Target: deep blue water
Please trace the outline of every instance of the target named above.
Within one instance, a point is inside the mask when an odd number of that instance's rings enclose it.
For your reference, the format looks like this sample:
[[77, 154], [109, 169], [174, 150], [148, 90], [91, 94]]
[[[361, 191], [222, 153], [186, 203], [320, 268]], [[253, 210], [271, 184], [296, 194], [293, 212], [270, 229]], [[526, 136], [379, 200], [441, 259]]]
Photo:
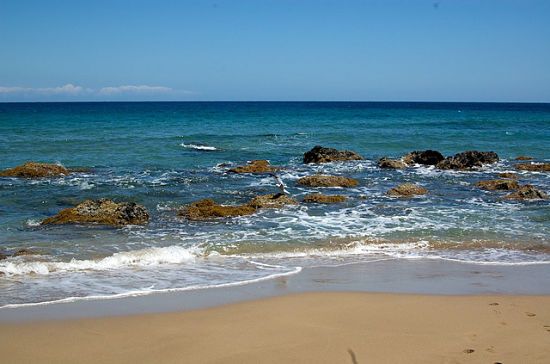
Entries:
[[[550, 159], [550, 104], [422, 103], [321, 103], [311, 102], [281, 103], [169, 103], [34, 103], [0, 104], [0, 169], [12, 167], [29, 160], [60, 163], [68, 167], [89, 167], [91, 171], [55, 179], [21, 180], [0, 177], [0, 251], [31, 247], [41, 255], [0, 260], [0, 304], [38, 302], [74, 297], [103, 296], [234, 283], [294, 272], [298, 267], [385, 258], [418, 259], [449, 259], [487, 264], [550, 264], [550, 206], [548, 201], [513, 202], [502, 200], [504, 193], [482, 191], [474, 186], [475, 182], [496, 177], [499, 172], [514, 171], [515, 156], [530, 155], [538, 162]], [[251, 216], [214, 222], [189, 222], [176, 217], [177, 207], [205, 197], [227, 204], [244, 203], [255, 195], [276, 192], [272, 177], [227, 174], [221, 164], [239, 165], [253, 159], [266, 159], [284, 168], [281, 177], [296, 200], [312, 190], [295, 185], [299, 177], [318, 172], [351, 176], [361, 181], [357, 188], [323, 191], [348, 195], [347, 203], [327, 206], [305, 205], [278, 210], [265, 210]], [[40, 227], [37, 222], [85, 199], [103, 197], [139, 202], [147, 207], [152, 217], [148, 226], [117, 229], [97, 226]], [[452, 172], [417, 166], [401, 171], [377, 169], [376, 160], [383, 156], [400, 157], [411, 150], [435, 149], [446, 155], [472, 149], [497, 152], [502, 161], [477, 171]], [[302, 154], [317, 144], [359, 152], [366, 160], [315, 166], [302, 164]], [[420, 183], [431, 192], [425, 197], [403, 200], [385, 196], [387, 189], [404, 182]], [[550, 193], [549, 173], [521, 172], [520, 184], [530, 183]]]

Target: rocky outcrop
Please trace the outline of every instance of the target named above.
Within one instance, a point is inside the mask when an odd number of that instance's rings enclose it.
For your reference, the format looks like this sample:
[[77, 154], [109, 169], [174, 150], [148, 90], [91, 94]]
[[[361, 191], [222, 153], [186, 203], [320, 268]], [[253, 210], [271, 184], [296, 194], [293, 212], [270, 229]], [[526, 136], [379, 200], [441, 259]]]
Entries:
[[406, 165], [403, 161], [399, 160], [390, 159], [386, 157], [382, 157], [378, 162], [378, 166], [381, 168], [390, 169], [402, 169], [406, 167]]
[[547, 199], [548, 195], [544, 192], [537, 189], [531, 185], [523, 185], [516, 191], [505, 196], [504, 198], [509, 199], [523, 200], [542, 199]]
[[499, 180], [493, 180], [481, 181], [475, 184], [478, 187], [487, 190], [515, 190], [519, 188], [519, 185], [517, 181], [513, 179], [501, 179]]
[[502, 172], [504, 173], [499, 173], [499, 177], [503, 178], [512, 179], [516, 179], [518, 178], [517, 174], [509, 172]]
[[248, 206], [256, 209], [263, 208], [281, 208], [287, 205], [297, 205], [298, 203], [297, 201], [286, 195], [282, 194], [268, 194], [266, 195], [261, 195], [256, 197], [251, 201], [249, 202]]
[[265, 160], [254, 160], [249, 162], [244, 166], [239, 166], [231, 169], [227, 172], [236, 173], [266, 173], [275, 172], [279, 169], [270, 165], [269, 161]]
[[387, 194], [391, 196], [402, 197], [409, 197], [417, 195], [423, 195], [429, 193], [426, 189], [422, 187], [412, 183], [406, 183], [401, 185], [400, 185], [389, 190]]
[[304, 154], [303, 162], [307, 164], [312, 163], [323, 163], [339, 161], [362, 160], [363, 158], [358, 154], [352, 151], [345, 150], [341, 151], [333, 148], [327, 148], [320, 146], [316, 146]]
[[324, 204], [341, 203], [346, 201], [346, 197], [341, 195], [326, 195], [318, 193], [314, 193], [304, 196], [303, 202], [308, 203], [320, 203]]
[[490, 164], [495, 163], [499, 161], [498, 155], [494, 152], [465, 151], [467, 152], [458, 153], [451, 157], [448, 157], [437, 164], [436, 167], [440, 169], [452, 169], [461, 170], [470, 169], [483, 166], [485, 164]]
[[516, 164], [516, 169], [521, 170], [530, 171], [545, 172], [549, 172], [550, 170], [550, 163], [523, 163], [521, 164]]
[[101, 224], [114, 226], [137, 225], [148, 223], [149, 215], [146, 209], [142, 206], [135, 203], [126, 203], [128, 202], [117, 203], [108, 199], [100, 199], [98, 200], [87, 200], [79, 204], [75, 207], [62, 210], [56, 215], [42, 221], [42, 225], [55, 224]]
[[413, 151], [409, 153], [403, 157], [403, 162], [409, 165], [415, 164], [428, 165], [436, 165], [445, 159], [443, 155], [440, 152], [432, 150], [426, 150], [424, 151]]
[[54, 177], [67, 175], [71, 172], [66, 168], [56, 164], [41, 163], [33, 162], [27, 162], [22, 165], [9, 169], [0, 172], [0, 177], [8, 177], [29, 178], [33, 178]]
[[520, 161], [532, 160], [533, 158], [534, 157], [526, 156], [519, 156], [514, 159]]
[[236, 206], [220, 205], [209, 199], [203, 199], [182, 208], [178, 211], [178, 215], [186, 218], [190, 220], [206, 220], [214, 218], [227, 217], [233, 217], [253, 214], [257, 210], [253, 207], [248, 205], [238, 205]]
[[341, 176], [321, 175], [313, 175], [300, 178], [297, 182], [302, 186], [315, 187], [354, 187], [358, 185], [358, 181], [354, 179], [346, 177]]

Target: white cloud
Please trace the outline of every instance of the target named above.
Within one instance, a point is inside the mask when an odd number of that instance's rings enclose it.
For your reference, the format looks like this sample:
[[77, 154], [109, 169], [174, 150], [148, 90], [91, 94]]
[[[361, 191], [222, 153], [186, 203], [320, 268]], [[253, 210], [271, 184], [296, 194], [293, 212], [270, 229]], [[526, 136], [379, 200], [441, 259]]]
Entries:
[[123, 86], [109, 87], [103, 87], [97, 92], [101, 95], [116, 95], [125, 93], [136, 94], [146, 94], [169, 93], [173, 91], [173, 89], [168, 87], [160, 86], [136, 85], [121, 85]]

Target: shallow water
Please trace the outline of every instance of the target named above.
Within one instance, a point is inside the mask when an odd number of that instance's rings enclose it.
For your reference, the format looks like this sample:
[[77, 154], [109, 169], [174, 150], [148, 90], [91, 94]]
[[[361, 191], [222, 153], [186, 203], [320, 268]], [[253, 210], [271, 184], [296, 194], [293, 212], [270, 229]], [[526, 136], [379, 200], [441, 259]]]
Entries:
[[[0, 104], [0, 168], [8, 168], [30, 160], [60, 163], [68, 167], [90, 167], [91, 171], [60, 178], [36, 180], [0, 179], [0, 249], [8, 251], [28, 247], [41, 254], [0, 260], [0, 305], [51, 301], [76, 297], [121, 295], [171, 289], [185, 289], [246, 282], [282, 274], [293, 274], [301, 267], [399, 257], [413, 260], [422, 257], [489, 264], [550, 264], [550, 205], [548, 201], [513, 202], [501, 199], [505, 193], [484, 191], [474, 187], [475, 182], [496, 177], [497, 173], [514, 170], [514, 157], [527, 154], [542, 162], [550, 155], [550, 104], [368, 103], [63, 103], [55, 104]], [[300, 205], [278, 210], [263, 210], [254, 215], [221, 221], [189, 222], [175, 216], [177, 207], [205, 197], [227, 204], [244, 203], [256, 195], [277, 192], [272, 176], [226, 174], [220, 164], [241, 165], [252, 159], [267, 159], [285, 169], [279, 174], [296, 200], [315, 189], [296, 186], [297, 178], [317, 172], [350, 176], [360, 181], [359, 187], [348, 189], [321, 189], [326, 193], [339, 193], [350, 197], [346, 203], [334, 205]], [[152, 221], [144, 227], [132, 226], [118, 229], [98, 226], [39, 226], [39, 221], [85, 199], [102, 197], [133, 201], [147, 206]], [[502, 158], [499, 163], [471, 172], [440, 171], [420, 166], [400, 171], [377, 169], [376, 160], [382, 156], [399, 157], [411, 150], [436, 149], [447, 155], [470, 149], [493, 150]], [[303, 165], [302, 154], [316, 144], [357, 151], [367, 160], [319, 165]], [[409, 199], [386, 197], [385, 191], [402, 182], [416, 182], [431, 191], [427, 196]], [[520, 181], [550, 192], [550, 173], [519, 172]]]

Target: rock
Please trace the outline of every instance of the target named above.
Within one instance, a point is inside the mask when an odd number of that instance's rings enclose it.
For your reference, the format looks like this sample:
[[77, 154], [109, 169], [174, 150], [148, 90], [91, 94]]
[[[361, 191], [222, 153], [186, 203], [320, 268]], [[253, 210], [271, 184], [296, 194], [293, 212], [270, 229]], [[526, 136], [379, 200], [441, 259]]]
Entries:
[[8, 256], [2, 252], [0, 252], [0, 260], [8, 259], [7, 258]]
[[519, 156], [514, 159], [520, 161], [532, 160], [533, 158], [534, 157], [526, 156]]
[[42, 221], [42, 225], [53, 224], [70, 224], [89, 223], [102, 224], [116, 226], [120, 226], [132, 224], [144, 224], [149, 220], [149, 215], [146, 209], [142, 206], [135, 203], [126, 203], [128, 202], [117, 203], [108, 199], [100, 199], [98, 200], [87, 200], [79, 204], [73, 208], [64, 209], [56, 215]]
[[476, 186], [486, 190], [515, 190], [519, 188], [519, 185], [517, 181], [512, 179], [504, 179], [500, 180], [493, 180], [481, 181], [477, 183], [476, 182]]
[[391, 196], [404, 197], [408, 197], [416, 195], [423, 195], [428, 193], [428, 191], [424, 188], [420, 186], [410, 183], [407, 183], [400, 185], [391, 189], [386, 193]]
[[499, 157], [496, 153], [492, 152], [466, 151], [467, 152], [458, 153], [451, 157], [448, 157], [437, 164], [436, 167], [440, 169], [456, 169], [460, 170], [469, 169], [476, 167], [480, 167], [484, 164], [489, 164], [494, 163], [499, 161]]
[[325, 195], [318, 193], [313, 193], [305, 196], [304, 197], [303, 202], [308, 203], [321, 203], [326, 204], [337, 203], [341, 203], [346, 201], [346, 197], [341, 195]]
[[14, 257], [32, 255], [37, 255], [38, 253], [32, 250], [24, 248], [22, 248], [17, 250], [11, 255]]
[[304, 186], [315, 187], [354, 187], [358, 185], [358, 181], [354, 179], [346, 177], [341, 176], [319, 175], [314, 175], [312, 176], [308, 176], [298, 179], [297, 183]]
[[523, 163], [521, 164], [516, 164], [516, 169], [521, 170], [532, 171], [545, 172], [549, 172], [550, 170], [550, 163]]
[[268, 194], [266, 195], [261, 195], [256, 197], [248, 203], [248, 207], [249, 206], [255, 209], [262, 208], [280, 208], [286, 205], [297, 205], [298, 203], [297, 201], [286, 195], [282, 194]]
[[413, 164], [430, 165], [435, 165], [444, 160], [444, 156], [440, 152], [432, 150], [426, 150], [424, 151], [414, 151], [409, 153], [403, 157], [403, 162], [409, 165]]
[[256, 209], [248, 205], [240, 205], [234, 206], [220, 205], [209, 199], [203, 199], [184, 207], [178, 211], [178, 215], [186, 218], [190, 220], [204, 220], [223, 217], [233, 217], [253, 214]]
[[384, 157], [378, 161], [378, 165], [380, 168], [397, 169], [401, 169], [406, 167], [406, 165], [403, 161], [399, 160], [395, 160]]
[[518, 178], [517, 174], [508, 172], [502, 172], [504, 173], [499, 173], [499, 177], [504, 178], [512, 179], [516, 179]]
[[544, 192], [537, 189], [531, 185], [522, 185], [517, 191], [507, 195], [503, 198], [510, 199], [524, 200], [529, 199], [547, 199], [548, 195]]
[[327, 148], [319, 146], [316, 146], [304, 154], [303, 161], [305, 164], [312, 163], [324, 163], [338, 161], [363, 160], [363, 158], [358, 154], [352, 151], [345, 150], [341, 151], [333, 148]]
[[53, 177], [67, 175], [71, 172], [68, 169], [62, 166], [54, 164], [31, 162], [27, 162], [22, 165], [9, 169], [0, 172], [0, 177], [9, 177], [30, 178]]
[[265, 173], [274, 172], [278, 170], [278, 168], [271, 166], [267, 160], [254, 160], [249, 162], [244, 166], [239, 166], [231, 169], [227, 172], [238, 173]]

